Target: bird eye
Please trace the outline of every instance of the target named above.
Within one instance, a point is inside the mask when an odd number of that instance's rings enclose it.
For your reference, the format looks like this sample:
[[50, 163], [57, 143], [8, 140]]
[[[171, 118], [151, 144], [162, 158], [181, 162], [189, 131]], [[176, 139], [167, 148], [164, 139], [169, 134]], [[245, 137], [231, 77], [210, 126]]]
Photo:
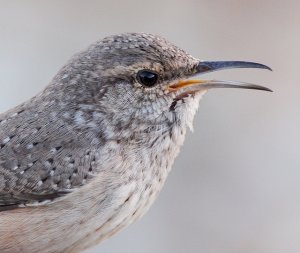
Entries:
[[158, 75], [155, 73], [151, 71], [147, 70], [140, 70], [137, 74], [137, 79], [139, 83], [147, 87], [152, 87], [156, 84], [158, 79]]

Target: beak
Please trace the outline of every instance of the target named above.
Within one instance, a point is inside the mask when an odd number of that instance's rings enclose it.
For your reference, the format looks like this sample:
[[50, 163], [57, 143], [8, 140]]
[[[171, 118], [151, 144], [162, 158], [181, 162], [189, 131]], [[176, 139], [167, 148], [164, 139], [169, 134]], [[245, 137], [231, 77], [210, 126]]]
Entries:
[[[270, 89], [262, 86], [249, 83], [233, 81], [204, 80], [196, 79], [189, 79], [185, 80], [181, 80], [178, 82], [169, 86], [169, 91], [176, 91], [181, 90], [185, 93], [194, 93], [201, 90], [205, 90], [213, 88], [235, 88], [252, 89], [268, 91], [273, 92]], [[237, 68], [257, 68], [271, 70], [268, 66], [261, 64], [252, 62], [238, 61], [200, 61], [196, 68], [196, 72], [192, 76], [224, 69]]]

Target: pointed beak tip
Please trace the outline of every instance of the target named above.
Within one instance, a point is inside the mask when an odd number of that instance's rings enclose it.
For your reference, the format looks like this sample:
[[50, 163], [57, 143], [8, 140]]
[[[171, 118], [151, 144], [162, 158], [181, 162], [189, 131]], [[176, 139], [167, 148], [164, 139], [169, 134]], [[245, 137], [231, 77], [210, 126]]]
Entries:
[[266, 65], [262, 65], [265, 67], [262, 69], [270, 70], [268, 71], [272, 71], [274, 70], [270, 67]]
[[253, 85], [252, 88], [249, 89], [262, 90], [260, 91], [274, 92], [274, 91], [268, 88], [263, 86]]

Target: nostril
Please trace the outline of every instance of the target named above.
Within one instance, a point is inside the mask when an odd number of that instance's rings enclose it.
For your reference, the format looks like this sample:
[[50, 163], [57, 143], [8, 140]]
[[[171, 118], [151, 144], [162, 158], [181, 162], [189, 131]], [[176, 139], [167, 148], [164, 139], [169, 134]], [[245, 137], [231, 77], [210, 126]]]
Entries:
[[207, 65], [200, 63], [197, 67], [197, 73], [202, 73], [206, 72], [211, 71], [211, 67], [210, 67]]

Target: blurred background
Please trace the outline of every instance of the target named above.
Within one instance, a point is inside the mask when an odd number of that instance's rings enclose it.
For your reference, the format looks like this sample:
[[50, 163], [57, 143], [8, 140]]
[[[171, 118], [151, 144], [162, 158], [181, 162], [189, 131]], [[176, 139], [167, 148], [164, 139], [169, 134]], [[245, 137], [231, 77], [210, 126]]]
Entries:
[[212, 90], [203, 99], [194, 123], [194, 133], [190, 133], [163, 190], [158, 199], [144, 218], [97, 247], [90, 249], [85, 253], [108, 252], [178, 253], [185, 252], [226, 253], [300, 253], [300, 85], [299, 81], [300, 63], [300, 1], [260, 0], [228, 0], [210, 1], [175, 0], [128, 1], [64, 0], [40, 1], [36, 0], [18, 1], [0, 0], [0, 111], [4, 111], [24, 101], [43, 89], [64, 63], [76, 52], [83, 49], [96, 40], [111, 34], [134, 31], [160, 34], [199, 58], [207, 60], [247, 60], [261, 62], [273, 68], [273, 72], [258, 70], [231, 70], [208, 74], [206, 78], [217, 78], [252, 82], [270, 87], [275, 93], [246, 90]]

